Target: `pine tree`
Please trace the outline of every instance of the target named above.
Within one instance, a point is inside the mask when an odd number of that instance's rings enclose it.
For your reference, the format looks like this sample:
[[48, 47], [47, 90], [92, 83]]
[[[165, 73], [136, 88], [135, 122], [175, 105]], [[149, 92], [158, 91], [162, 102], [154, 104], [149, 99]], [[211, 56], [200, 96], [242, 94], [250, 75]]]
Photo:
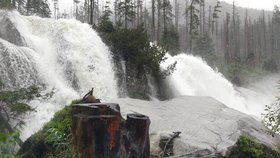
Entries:
[[190, 50], [191, 53], [192, 49], [192, 42], [195, 37], [196, 39], [196, 37], [198, 34], [199, 19], [198, 15], [199, 11], [200, 10], [196, 9], [196, 5], [200, 3], [200, 1], [198, 0], [192, 0], [188, 9], [187, 8], [187, 12], [189, 12], [190, 18], [189, 28], [190, 42], [189, 41], [190, 47], [189, 46]]
[[152, 23], [151, 28], [152, 26], [151, 31], [152, 31], [151, 38], [153, 42], [155, 39], [155, 0], [152, 0]]

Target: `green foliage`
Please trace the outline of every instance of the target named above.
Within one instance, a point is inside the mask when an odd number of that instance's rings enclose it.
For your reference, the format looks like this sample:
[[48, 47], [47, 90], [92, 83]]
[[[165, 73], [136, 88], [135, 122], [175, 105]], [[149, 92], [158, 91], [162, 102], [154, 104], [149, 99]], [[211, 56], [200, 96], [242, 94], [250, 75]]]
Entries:
[[163, 49], [157, 46], [150, 43], [149, 38], [147, 33], [144, 29], [143, 26], [141, 26], [134, 30], [124, 29], [118, 29], [110, 35], [110, 40], [112, 43], [113, 48], [113, 52], [119, 54], [123, 57], [126, 62], [135, 66], [140, 74], [145, 72], [156, 75], [160, 75], [160, 69], [159, 64], [165, 60], [166, 58], [165, 59], [166, 50]]
[[190, 14], [190, 24], [189, 28], [191, 37], [194, 38], [198, 35], [198, 27], [200, 22], [199, 17], [199, 9], [196, 8], [196, 5], [200, 3], [200, 0], [192, 0], [191, 3], [191, 5], [187, 8], [186, 12], [189, 16]]
[[245, 157], [249, 158], [250, 157], [255, 158], [259, 158], [263, 153], [261, 144], [257, 143], [255, 139], [253, 137], [247, 136], [241, 136], [238, 141], [237, 144], [239, 146], [239, 150], [238, 153], [240, 156], [241, 157]]
[[68, 133], [69, 135], [70, 131], [71, 117], [70, 118], [71, 112], [71, 106], [66, 106], [63, 110], [56, 112], [52, 120], [47, 124], [43, 127], [43, 132], [48, 133], [49, 129], [53, 129], [57, 130], [62, 133]]
[[248, 53], [248, 55], [247, 55], [245, 60], [246, 62], [251, 61], [253, 61], [255, 58], [255, 54], [253, 53]]
[[211, 63], [215, 62], [217, 58], [214, 53], [215, 52], [214, 45], [212, 40], [209, 36], [208, 34], [207, 34], [202, 37], [197, 38], [195, 46], [193, 50], [195, 54], [199, 55], [200, 56], [204, 59], [210, 63]]
[[0, 117], [0, 121], [4, 122], [4, 127], [1, 126], [1, 128], [5, 128], [0, 130], [4, 131], [6, 130], [11, 131], [12, 129], [13, 128], [9, 125], [12, 120], [14, 124], [16, 122], [16, 126], [20, 126], [24, 124], [24, 123], [21, 118], [23, 116], [27, 113], [33, 111], [35, 111], [35, 109], [30, 107], [27, 103], [32, 100], [37, 98], [46, 99], [52, 96], [53, 92], [48, 93], [44, 94], [45, 95], [40, 94], [41, 90], [39, 87], [35, 86], [31, 86], [27, 88], [22, 88], [18, 90], [4, 90], [0, 91], [0, 113], [2, 116]]
[[[67, 136], [66, 134], [59, 130], [55, 128], [51, 128], [47, 130], [47, 137], [45, 139], [46, 144], [51, 144], [51, 145], [54, 150], [50, 155], [53, 155], [55, 157], [56, 154], [63, 152], [64, 155], [69, 151], [70, 147], [70, 140]], [[69, 123], [68, 125], [70, 125]]]
[[[172, 66], [169, 66], [167, 71], [162, 72], [160, 69], [160, 63], [166, 60], [166, 56], [167, 50], [164, 49], [164, 47], [157, 45], [151, 43], [147, 32], [142, 25], [141, 25], [134, 29], [128, 29], [127, 27], [123, 27], [122, 21], [118, 19], [120, 17], [116, 17], [118, 21], [116, 23], [114, 27], [112, 23], [109, 18], [109, 14], [112, 12], [108, 12], [108, 14], [104, 14], [99, 23], [97, 28], [104, 42], [111, 47], [115, 60], [123, 59], [129, 72], [134, 72], [126, 75], [130, 77], [128, 83], [133, 82], [130, 87], [146, 84], [146, 75], [150, 75], [157, 81], [163, 78], [167, 75], [174, 71], [176, 64], [175, 62]], [[178, 36], [173, 29], [173, 32], [166, 32], [165, 37], [166, 37], [164, 42], [168, 44], [169, 48], [174, 50], [178, 48], [178, 47], [174, 45], [178, 45]], [[139, 91], [139, 87], [135, 92], [133, 88], [130, 88], [131, 91], [128, 92], [130, 96], [144, 96], [138, 98], [147, 98], [146, 90]], [[125, 5], [125, 3], [129, 1], [124, 1], [122, 2], [116, 4], [118, 5]], [[120, 14], [120, 10], [118, 8], [118, 14]], [[135, 80], [140, 82], [134, 82]]]
[[112, 13], [112, 12], [109, 7], [109, 1], [106, 1], [106, 4], [105, 9], [103, 14], [99, 19], [97, 27], [97, 31], [106, 33], [110, 33], [114, 32], [114, 28], [113, 24], [110, 20], [110, 16]]
[[12, 9], [12, 5], [11, 0], [1, 0], [0, 3], [0, 9]]
[[241, 70], [241, 65], [240, 64], [230, 63], [231, 64], [227, 65], [227, 71], [228, 75], [226, 76], [230, 76], [228, 77], [232, 79], [237, 76], [238, 76], [238, 75]]
[[278, 71], [278, 67], [277, 63], [273, 60], [268, 60], [264, 62], [263, 65], [263, 69], [267, 71], [273, 72], [277, 72]]
[[263, 144], [258, 143], [256, 139], [254, 137], [248, 136], [242, 135], [244, 136], [240, 136], [240, 137], [235, 145], [230, 150], [230, 152], [228, 156], [225, 157], [232, 158], [273, 158], [280, 157], [280, 155], [278, 152]]
[[11, 112], [14, 112], [16, 116], [17, 115], [21, 115], [26, 113], [26, 112], [34, 110], [34, 109], [29, 106], [28, 104], [22, 103], [14, 103], [16, 104], [12, 104], [10, 107]]
[[[167, 31], [167, 29], [170, 29], [173, 24], [172, 23], [172, 19], [174, 15], [173, 16], [172, 6], [169, 0], [164, 0], [161, 4], [161, 6], [160, 6], [164, 11], [163, 13], [164, 31]], [[164, 32], [163, 33], [164, 35]]]
[[0, 9], [16, 9], [23, 14], [30, 15], [37, 15], [43, 17], [50, 17], [51, 13], [51, 11], [49, 7], [48, 1], [46, 0], [0, 0]]
[[279, 143], [276, 147], [277, 152], [280, 153], [280, 145]]
[[119, 1], [119, 3], [117, 5], [118, 19], [119, 17], [118, 22], [122, 24], [124, 23], [124, 26], [127, 30], [128, 26], [128, 23], [133, 21], [133, 18], [135, 18], [135, 7], [132, 0], [125, 0], [123, 1]]
[[15, 132], [4, 133], [0, 132], [0, 154], [1, 158], [3, 157], [4, 158], [11, 158], [15, 157], [15, 146], [17, 146], [19, 141], [20, 141], [20, 133], [19, 131], [15, 131]]
[[[67, 158], [70, 157], [70, 153], [71, 133], [71, 105], [76, 104], [81, 102], [81, 100], [73, 100], [70, 106], [65, 106], [65, 108], [55, 113], [54, 117], [47, 124], [46, 123], [42, 129], [33, 135], [32, 135], [30, 139], [32, 143], [36, 148], [36, 145], [42, 144], [46, 147], [39, 152], [38, 153], [36, 149], [29, 147], [27, 148], [32, 148], [27, 152], [35, 152], [32, 154], [34, 154], [38, 157], [43, 157], [43, 154], [45, 154], [49, 157], [63, 157]], [[20, 154], [22, 154], [27, 151], [20, 151]]]
[[41, 17], [50, 17], [51, 13], [51, 11], [49, 7], [48, 2], [47, 0], [27, 0], [26, 3], [26, 14], [29, 15], [37, 15]]
[[0, 79], [0, 90], [4, 88], [4, 85]]
[[222, 5], [221, 7], [221, 2], [218, 0], [216, 5], [214, 7], [214, 11], [212, 15], [214, 20], [214, 21], [219, 18], [219, 15], [218, 15], [221, 11]]
[[168, 68], [161, 73], [164, 75], [161, 75], [165, 78], [167, 76], [171, 75], [176, 69], [177, 61], [175, 61], [175, 62], [167, 67]]
[[162, 43], [166, 48], [172, 55], [176, 55], [179, 51], [179, 37], [178, 32], [175, 31], [174, 27], [170, 28], [172, 29], [165, 29], [163, 32], [162, 39]]
[[280, 131], [280, 99], [278, 96], [277, 99], [274, 103], [270, 105], [266, 105], [265, 107], [265, 111], [263, 119], [265, 124], [270, 130], [268, 131], [267, 132], [273, 136], [277, 133], [279, 133]]

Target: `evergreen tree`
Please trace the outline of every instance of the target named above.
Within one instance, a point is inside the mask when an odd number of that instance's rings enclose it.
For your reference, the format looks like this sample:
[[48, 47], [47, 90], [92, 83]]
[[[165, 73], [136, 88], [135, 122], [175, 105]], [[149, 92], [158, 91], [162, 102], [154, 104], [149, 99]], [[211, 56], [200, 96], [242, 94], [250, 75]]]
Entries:
[[179, 47], [180, 49], [179, 42], [179, 37], [178, 33], [175, 29], [174, 27], [170, 27], [172, 28], [168, 28], [163, 31], [162, 38], [162, 43], [166, 48], [169, 52], [170, 54], [175, 55], [179, 52]]
[[51, 11], [49, 7], [48, 1], [46, 0], [26, 0], [25, 6], [26, 10], [24, 14], [29, 15], [37, 15], [41, 17], [50, 17], [51, 13]]
[[194, 50], [193, 48], [194, 54], [195, 54], [200, 56], [211, 64], [213, 64], [217, 58], [214, 53], [215, 53], [214, 45], [212, 40], [208, 34], [203, 35], [205, 36], [199, 37], [198, 37], [195, 43]]
[[193, 39], [195, 39], [198, 34], [198, 27], [200, 22], [199, 21], [199, 17], [198, 15], [199, 11], [196, 7], [200, 2], [200, 0], [192, 0], [188, 9], [187, 8], [187, 12], [190, 12], [186, 14], [190, 15], [189, 16], [190, 18], [189, 28], [190, 42], [189, 41], [190, 47], [189, 45], [190, 51], [192, 51], [192, 43]]
[[279, 59], [280, 42], [280, 10], [278, 6], [275, 6], [274, 8], [272, 20], [273, 27], [272, 30], [272, 35], [271, 35], [273, 39], [272, 44], [272, 53], [274, 62], [278, 64], [279, 61], [274, 60], [277, 59]]
[[99, 19], [97, 29], [99, 32], [112, 33], [114, 31], [114, 27], [112, 22], [110, 21], [110, 17], [112, 13], [112, 11], [111, 11], [109, 6], [110, 2], [108, 1], [106, 1], [106, 5], [105, 5], [103, 14]]
[[[134, 7], [133, 2], [132, 0], [123, 0], [125, 1], [120, 1], [117, 5], [118, 14], [120, 17], [119, 21], [118, 22], [122, 24], [124, 24], [124, 26], [126, 29], [130, 27], [131, 28], [132, 26], [132, 22], [135, 17], [135, 13], [136, 14], [134, 9], [135, 5]], [[130, 26], [129, 25], [130, 23]]]
[[11, 0], [1, 0], [0, 3], [0, 8], [3, 9], [11, 9], [12, 7]]

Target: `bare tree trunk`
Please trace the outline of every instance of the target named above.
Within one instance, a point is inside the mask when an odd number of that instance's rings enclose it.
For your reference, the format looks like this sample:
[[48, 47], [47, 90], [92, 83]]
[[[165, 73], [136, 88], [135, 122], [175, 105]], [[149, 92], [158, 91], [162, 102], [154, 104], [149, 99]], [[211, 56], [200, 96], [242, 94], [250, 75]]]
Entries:
[[93, 25], [93, 19], [94, 17], [93, 18], [94, 14], [94, 2], [95, 4], [94, 0], [90, 0], [90, 24]]
[[152, 30], [152, 35], [151, 38], [152, 36], [152, 41], [156, 40], [155, 39], [155, 0], [152, 0], [152, 24], [151, 27], [152, 25], [151, 32]]
[[267, 40], [266, 29], [265, 14], [264, 9], [263, 11], [263, 17], [262, 21], [263, 27], [263, 35], [264, 47], [264, 51], [262, 52], [266, 53], [267, 51]]
[[167, 28], [166, 24], [167, 26], [166, 21], [166, 0], [163, 0], [163, 26], [165, 32], [166, 30], [166, 26]]
[[179, 5], [177, 1], [178, 0], [175, 0], [175, 30], [178, 31], [178, 27], [179, 15]]
[[115, 25], [117, 22], [118, 17], [117, 19], [118, 16], [118, 0], [115, 0], [114, 5], [114, 17], [115, 21], [114, 19]]
[[186, 2], [185, 10], [185, 14], [186, 26], [186, 53], [188, 51], [189, 43], [189, 36], [190, 38], [189, 29], [189, 16], [188, 12], [189, 14], [188, 9], [189, 5], [188, 7], [189, 3], [188, 5], [188, 0]]
[[199, 6], [199, 34], [201, 38], [203, 35], [203, 22], [202, 18], [203, 20], [203, 14], [202, 16], [203, 10], [202, 12], [203, 8], [202, 10], [203, 6], [202, 8], [203, 2], [203, 0], [201, 0], [201, 2]]
[[191, 10], [190, 8], [190, 25], [189, 23], [190, 27], [189, 27], [190, 41], [189, 40], [190, 48], [189, 46], [190, 49], [190, 54], [192, 51], [192, 45], [193, 31], [193, 20], [194, 8], [194, 4], [195, 0], [192, 0], [190, 6]]
[[209, 35], [212, 29], [212, 17], [211, 19], [212, 15], [212, 7], [210, 4], [209, 8], [208, 19], [208, 31]]
[[160, 25], [161, 19], [161, 0], [157, 0], [158, 7], [157, 8], [158, 15], [157, 20], [158, 20], [157, 23], [157, 42], [161, 41], [160, 40], [161, 26], [160, 27], [161, 23]]
[[205, 0], [203, 0], [203, 4], [202, 8], [203, 6], [202, 11], [202, 17], [203, 15], [202, 21], [203, 27], [202, 25], [203, 37], [205, 34]]
[[229, 34], [229, 28], [230, 16], [228, 12], [226, 18], [224, 33], [225, 31], [225, 60], [228, 65], [231, 61], [230, 60], [230, 46], [229, 39], [230, 41]]

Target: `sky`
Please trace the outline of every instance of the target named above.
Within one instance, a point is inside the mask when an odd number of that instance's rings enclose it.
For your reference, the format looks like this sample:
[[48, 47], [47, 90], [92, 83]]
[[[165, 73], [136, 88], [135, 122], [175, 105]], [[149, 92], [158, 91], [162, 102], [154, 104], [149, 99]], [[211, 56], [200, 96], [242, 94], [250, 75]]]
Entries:
[[[250, 8], [261, 9], [269, 10], [273, 10], [274, 6], [276, 5], [280, 5], [280, 0], [235, 0], [235, 1], [238, 6]], [[71, 9], [73, 6], [73, 0], [58, 0], [59, 2], [59, 4], [60, 12], [64, 12], [64, 10], [71, 11]], [[223, 0], [221, 1], [225, 1], [229, 3], [232, 3], [233, 0]], [[52, 0], [48, 0], [51, 2], [52, 2]], [[82, 1], [84, 0], [80, 0]], [[150, 0], [146, 0], [148, 1]]]
[[[280, 5], [280, 0], [235, 0], [235, 1], [238, 6], [257, 9], [274, 10], [273, 9], [275, 5]], [[231, 3], [234, 1], [230, 0], [222, 0], [229, 3]]]

